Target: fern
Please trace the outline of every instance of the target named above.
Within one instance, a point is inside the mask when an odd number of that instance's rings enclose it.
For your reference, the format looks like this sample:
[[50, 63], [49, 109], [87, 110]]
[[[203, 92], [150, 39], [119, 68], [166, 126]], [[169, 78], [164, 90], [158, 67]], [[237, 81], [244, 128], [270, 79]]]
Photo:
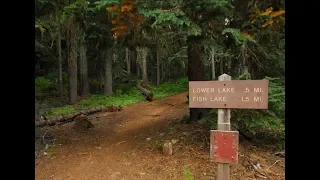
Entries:
[[[256, 110], [234, 109], [231, 110], [231, 123], [234, 128], [245, 131], [254, 135], [258, 133], [262, 134], [269, 133], [269, 135], [276, 136], [279, 144], [283, 144], [284, 136], [284, 130], [285, 104], [285, 97], [284, 88], [279, 78], [266, 77], [265, 79], [269, 80], [268, 105], [269, 106], [268, 110]], [[217, 109], [212, 109], [210, 113], [205, 117], [200, 120], [200, 123], [211, 127], [212, 128], [217, 128], [217, 119], [218, 115], [217, 113]], [[250, 73], [246, 73], [236, 78], [241, 80], [250, 79]]]

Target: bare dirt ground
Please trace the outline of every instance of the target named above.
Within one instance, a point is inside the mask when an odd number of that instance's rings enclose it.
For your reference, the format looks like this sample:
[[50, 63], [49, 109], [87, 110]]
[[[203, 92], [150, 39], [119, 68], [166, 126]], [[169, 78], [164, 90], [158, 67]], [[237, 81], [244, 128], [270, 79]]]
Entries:
[[[188, 112], [188, 105], [186, 102], [186, 92], [173, 96], [151, 102], [143, 102], [130, 105], [119, 112], [111, 112], [96, 114], [88, 117], [95, 127], [86, 132], [80, 133], [75, 131], [72, 127], [73, 123], [70, 123], [59, 126], [49, 127], [45, 129], [54, 133], [56, 137], [55, 145], [51, 149], [50, 154], [36, 158], [35, 180], [133, 180], [137, 179], [148, 180], [160, 180], [165, 179], [176, 180], [184, 180], [184, 168], [189, 167], [195, 180], [216, 179], [216, 163], [209, 161], [209, 131], [203, 128], [196, 123], [190, 124], [182, 124], [177, 122]], [[245, 180], [254, 179], [266, 179], [284, 179], [284, 159], [273, 154], [277, 151], [272, 147], [252, 144], [246, 141], [240, 140], [239, 161], [238, 165], [231, 166], [230, 177], [231, 180], [241, 179]], [[178, 141], [173, 145], [174, 153], [172, 156], [166, 156], [161, 153], [161, 143], [166, 140], [173, 140]], [[253, 166], [262, 167], [256, 171]]]

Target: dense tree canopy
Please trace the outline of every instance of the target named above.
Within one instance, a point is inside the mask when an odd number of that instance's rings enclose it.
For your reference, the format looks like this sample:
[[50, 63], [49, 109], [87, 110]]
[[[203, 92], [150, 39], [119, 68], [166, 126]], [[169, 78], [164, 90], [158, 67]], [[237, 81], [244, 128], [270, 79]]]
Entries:
[[[67, 1], [55, 0], [36, 0], [35, 5], [36, 12], [35, 29], [36, 71], [36, 95], [38, 99], [54, 98], [61, 97], [56, 105], [69, 104], [75, 104], [85, 97], [91, 94], [104, 93], [112, 96], [118, 92], [126, 93], [128, 89], [136, 86], [138, 78], [150, 84], [159, 84], [186, 77], [190, 80], [203, 80], [216, 79], [220, 74], [227, 73], [234, 78], [261, 79], [268, 77], [277, 82], [274, 86], [276, 88], [284, 85], [284, 68], [285, 60], [284, 53], [285, 39], [284, 28], [285, 18], [284, 0], [269, 0], [265, 1], [257, 0], [156, 0], [152, 1], [142, 0], [71, 0]], [[190, 120], [199, 120], [206, 114], [205, 110], [199, 109], [190, 109]], [[276, 114], [277, 119], [285, 119], [279, 112], [285, 113], [281, 105], [271, 110], [272, 114]], [[284, 103], [283, 90], [275, 91], [273, 93], [282, 95], [280, 99], [271, 99], [271, 102]], [[123, 84], [128, 84], [125, 89]]]

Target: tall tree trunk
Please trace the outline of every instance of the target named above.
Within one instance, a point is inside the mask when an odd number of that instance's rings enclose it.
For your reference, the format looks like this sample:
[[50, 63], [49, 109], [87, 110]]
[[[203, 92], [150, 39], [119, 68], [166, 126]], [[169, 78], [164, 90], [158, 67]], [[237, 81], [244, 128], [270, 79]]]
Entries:
[[220, 74], [222, 75], [224, 72], [224, 65], [223, 58], [221, 57], [219, 57], [220, 63]]
[[157, 57], [156, 55], [157, 67], [157, 85], [161, 84], [160, 83], [160, 63], [159, 48], [161, 47], [157, 46], [157, 52], [156, 53]]
[[[102, 84], [103, 78], [103, 74], [104, 64], [106, 63], [104, 63], [106, 56], [106, 50], [100, 50], [99, 58], [98, 59], [96, 68], [97, 76], [98, 84], [99, 82], [97, 89], [98, 87], [98, 91], [101, 92], [103, 91], [102, 85], [103, 83]], [[103, 49], [103, 47], [100, 48]]]
[[136, 48], [137, 56], [137, 77], [139, 78], [141, 73], [142, 74], [143, 72], [142, 73], [139, 71], [143, 71], [142, 70], [141, 70], [143, 65], [142, 64], [142, 49], [141, 48], [137, 46]]
[[126, 58], [127, 72], [129, 75], [131, 72], [131, 67], [130, 56], [130, 52], [128, 47], [126, 47], [125, 50], [126, 54], [125, 58]]
[[246, 72], [247, 72], [246, 61], [246, 50], [244, 46], [242, 46], [241, 51], [241, 58], [240, 63], [241, 61], [240, 66], [240, 74], [242, 74]]
[[141, 69], [141, 66], [142, 62], [141, 64], [142, 59], [141, 61], [141, 55], [140, 48], [138, 47], [136, 47], [136, 62], [137, 72], [137, 76], [139, 79], [141, 72], [140, 73]]
[[79, 50], [79, 54], [80, 58], [79, 57], [80, 63], [79, 62], [80, 68], [80, 82], [81, 86], [80, 92], [81, 96], [85, 96], [89, 94], [89, 87], [88, 70], [87, 61], [87, 57], [86, 52], [87, 54], [87, 48], [86, 43], [84, 39], [84, 37], [81, 37]]
[[215, 66], [215, 61], [214, 57], [215, 53], [214, 55], [215, 51], [214, 53], [214, 47], [212, 47], [211, 52], [211, 57], [212, 71], [212, 79], [215, 80], [216, 79]]
[[[61, 44], [61, 36], [60, 23], [56, 23], [58, 24], [57, 31], [57, 41], [56, 46], [58, 54], [58, 73], [59, 77], [58, 80], [59, 91], [59, 95], [61, 102], [63, 99], [63, 82], [62, 65], [62, 61]], [[56, 22], [59, 22], [59, 14], [58, 5], [56, 8]]]
[[232, 76], [232, 61], [231, 57], [226, 58], [228, 59], [228, 75]]
[[144, 82], [148, 82], [147, 65], [147, 47], [137, 47], [137, 58], [140, 63], [141, 66], [140, 66], [142, 70], [142, 79]]
[[255, 72], [255, 67], [252, 63], [248, 64], [251, 66], [247, 67], [250, 69], [251, 79], [256, 79]]
[[168, 79], [169, 81], [171, 77], [170, 64], [168, 62], [167, 68], [168, 74], [167, 72], [168, 76]]
[[165, 70], [164, 69], [165, 63], [164, 61], [161, 65], [161, 75], [162, 73], [161, 80], [164, 81], [165, 81], [164, 77], [165, 79]]
[[[140, 64], [139, 61], [137, 61], [137, 63], [136, 63], [137, 78], [140, 78], [140, 74], [141, 74], [141, 68], [140, 68]], [[137, 59], [138, 60], [138, 59]]]
[[118, 58], [117, 49], [115, 48], [113, 49], [112, 50], [113, 53], [112, 57], [112, 61], [114, 65], [115, 63], [115, 67], [111, 70], [113, 71], [113, 76], [116, 78], [120, 77], [121, 69], [122, 71], [121, 64], [119, 63], [117, 63]]
[[107, 95], [113, 95], [112, 86], [113, 85], [112, 82], [112, 69], [113, 55], [112, 48], [108, 48], [106, 52], [105, 63], [105, 83], [104, 90]]
[[135, 48], [131, 48], [130, 53], [131, 51], [130, 55], [131, 67], [131, 72], [135, 74], [137, 73], [137, 62], [136, 58], [137, 60], [136, 54], [136, 50]]
[[68, 84], [69, 98], [69, 102], [72, 104], [76, 102], [78, 98], [77, 97], [77, 29], [75, 25], [74, 19], [73, 17], [69, 17], [68, 21], [67, 38], [67, 43], [68, 55], [67, 59], [68, 65]]
[[[158, 47], [154, 46], [152, 48], [151, 46], [149, 53], [150, 51], [150, 62], [149, 64], [151, 64], [151, 69], [150, 66], [149, 67], [150, 68], [149, 71], [149, 77], [148, 75], [149, 80], [149, 82], [151, 77], [151, 82], [155, 84], [157, 83], [157, 73], [156, 75], [157, 67], [157, 48]], [[148, 63], [147, 62], [147, 67], [148, 67]]]
[[[204, 52], [204, 49], [202, 41], [203, 41], [203, 37], [201, 36], [189, 36], [187, 37], [188, 51], [188, 77], [189, 81], [201, 81], [205, 80], [205, 71], [204, 73], [205, 67], [204, 62], [202, 56]], [[203, 116], [205, 111], [204, 109], [190, 108], [190, 117], [189, 121], [195, 121], [201, 119]]]

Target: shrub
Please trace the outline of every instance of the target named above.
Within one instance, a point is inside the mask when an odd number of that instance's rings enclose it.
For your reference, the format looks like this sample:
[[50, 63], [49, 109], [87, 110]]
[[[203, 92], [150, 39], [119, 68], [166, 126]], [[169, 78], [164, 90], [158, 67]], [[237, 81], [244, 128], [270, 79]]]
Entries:
[[[281, 84], [281, 80], [279, 78], [275, 78], [265, 77], [269, 80], [268, 105], [268, 110], [256, 110], [234, 109], [231, 110], [231, 122], [232, 128], [244, 132], [248, 135], [254, 137], [258, 137], [258, 136], [269, 139], [276, 140], [283, 149], [284, 135], [284, 126], [285, 108], [284, 110], [285, 102], [285, 97], [284, 88]], [[201, 123], [215, 129], [217, 126], [217, 109], [212, 109], [210, 113], [207, 116], [200, 120], [200, 124]], [[250, 76], [244, 75], [241, 78], [247, 79]]]
[[53, 87], [54, 85], [53, 81], [52, 81], [45, 77], [36, 77], [35, 80], [35, 92], [38, 93], [44, 92], [49, 89]]

